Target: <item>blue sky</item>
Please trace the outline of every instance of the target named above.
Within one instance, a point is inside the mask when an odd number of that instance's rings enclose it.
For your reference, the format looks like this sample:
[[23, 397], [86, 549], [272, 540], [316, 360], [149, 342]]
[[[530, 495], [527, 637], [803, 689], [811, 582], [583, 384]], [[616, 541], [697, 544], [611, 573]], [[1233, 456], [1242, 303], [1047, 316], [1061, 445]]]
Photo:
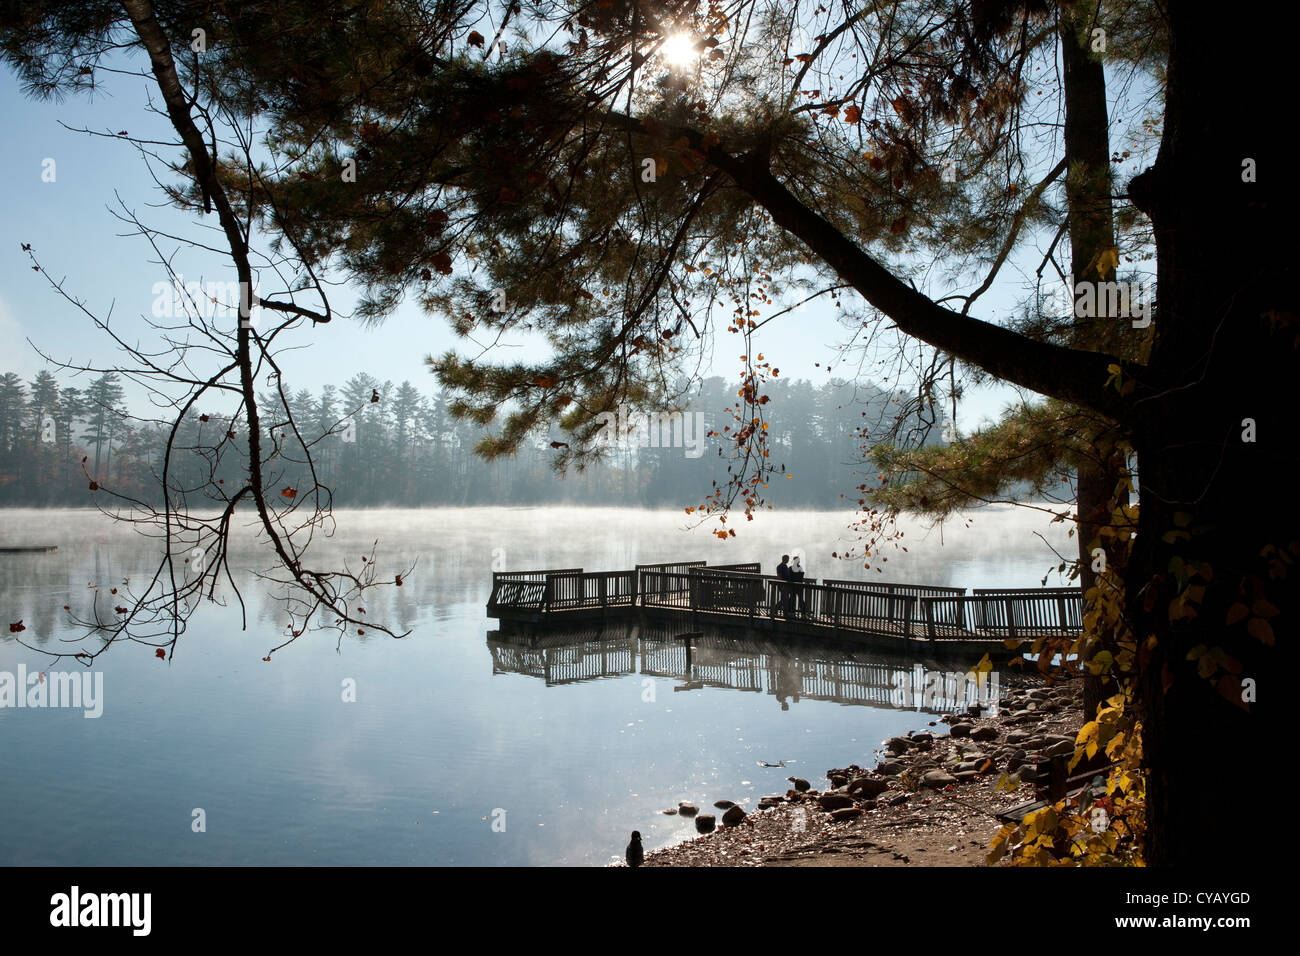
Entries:
[[[163, 118], [148, 111], [148, 87], [142, 79], [115, 74], [94, 97], [72, 97], [61, 103], [30, 100], [8, 68], [0, 68], [0, 110], [9, 143], [0, 154], [0, 223], [4, 223], [0, 260], [0, 371], [16, 371], [27, 380], [46, 364], [28, 340], [59, 359], [102, 365], [116, 364], [112, 342], [78, 309], [55, 294], [34, 270], [19, 243], [30, 243], [44, 268], [97, 315], [112, 314], [112, 326], [125, 338], [148, 346], [158, 335], [141, 320], [151, 312], [155, 284], [167, 278], [148, 243], [111, 212], [119, 200], [150, 225], [189, 237], [216, 227], [215, 214], [198, 223], [166, 205], [140, 154], [124, 139], [86, 134], [82, 129], [169, 140], [175, 137]], [[407, 303], [377, 329], [346, 320], [295, 332], [294, 345], [304, 346], [285, 358], [286, 380], [295, 388], [340, 384], [359, 371], [399, 383], [406, 378], [427, 392], [434, 384], [423, 358], [458, 346], [444, 321]], [[824, 381], [836, 356], [833, 346], [847, 335], [831, 308], [816, 303], [769, 323], [756, 336], [756, 348], [781, 368], [782, 377]], [[958, 412], [964, 430], [1016, 398], [1013, 390], [1001, 386], [972, 392]], [[234, 277], [223, 261], [186, 252], [177, 265], [186, 278], [225, 281]], [[716, 346], [711, 372], [736, 379], [739, 350], [725, 336]], [[991, 293], [980, 301], [986, 318], [998, 319], [997, 307], [1011, 304]], [[49, 159], [54, 161], [54, 182], [42, 181]], [[346, 308], [348, 296], [335, 291], [331, 301]], [[163, 169], [158, 176], [166, 182], [175, 179]]]

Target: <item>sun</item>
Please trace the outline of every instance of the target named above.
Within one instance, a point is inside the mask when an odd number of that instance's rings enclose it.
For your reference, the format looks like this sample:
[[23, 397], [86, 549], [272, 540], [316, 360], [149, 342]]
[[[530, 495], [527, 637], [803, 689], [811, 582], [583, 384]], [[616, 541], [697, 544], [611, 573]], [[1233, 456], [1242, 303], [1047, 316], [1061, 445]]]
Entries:
[[687, 66], [693, 63], [698, 57], [698, 52], [694, 39], [688, 34], [683, 32], [670, 35], [665, 40], [660, 49], [661, 53], [671, 66]]

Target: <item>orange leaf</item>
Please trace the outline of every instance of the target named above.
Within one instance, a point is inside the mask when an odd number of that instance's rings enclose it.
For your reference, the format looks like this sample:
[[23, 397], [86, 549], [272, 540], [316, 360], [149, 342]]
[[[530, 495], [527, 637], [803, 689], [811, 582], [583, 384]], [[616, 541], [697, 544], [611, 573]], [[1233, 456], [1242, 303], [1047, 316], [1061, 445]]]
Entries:
[[292, 500], [297, 496], [297, 489], [291, 487], [287, 487], [282, 489], [280, 493], [284, 498]]

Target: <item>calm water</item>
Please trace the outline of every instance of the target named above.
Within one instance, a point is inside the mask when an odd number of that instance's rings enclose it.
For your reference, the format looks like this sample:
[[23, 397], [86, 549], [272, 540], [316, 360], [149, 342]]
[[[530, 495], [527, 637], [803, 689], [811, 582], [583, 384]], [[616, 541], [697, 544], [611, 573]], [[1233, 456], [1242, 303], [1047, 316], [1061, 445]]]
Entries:
[[[381, 568], [420, 564], [403, 586], [367, 602], [367, 618], [414, 630], [408, 637], [310, 635], [262, 662], [283, 628], [283, 615], [253, 579], [240, 581], [250, 607], [245, 631], [236, 607], [204, 606], [168, 662], [136, 643], [116, 646], [95, 663], [103, 678], [103, 714], [87, 720], [80, 710], [0, 707], [0, 865], [263, 864], [604, 864], [620, 856], [630, 830], [640, 829], [648, 850], [695, 835], [691, 822], [657, 813], [683, 799], [705, 806], [723, 797], [752, 807], [763, 794], [783, 792], [792, 773], [818, 783], [828, 767], [869, 763], [880, 740], [934, 720], [930, 709], [859, 703], [881, 675], [914, 676], [916, 663], [806, 645], [790, 652], [762, 644], [706, 639], [695, 651], [696, 683], [682, 678], [682, 648], [652, 632], [562, 635], [534, 648], [499, 634], [484, 612], [492, 566], [617, 568], [661, 560], [759, 561], [770, 571], [783, 551], [802, 549], [809, 577], [862, 577], [863, 569], [828, 557], [847, 545], [844, 515], [806, 512], [762, 516], [727, 543], [683, 528], [682, 513], [557, 508], [349, 512], [339, 514], [339, 531], [319, 552], [318, 564], [358, 559], [378, 539]], [[24, 621], [23, 639], [39, 648], [64, 647], [79, 634], [66, 625], [63, 604], [88, 610], [91, 581], [107, 587], [145, 571], [153, 557], [149, 542], [94, 512], [0, 511], [0, 544], [58, 544], [55, 555], [0, 555], [0, 623]], [[1065, 528], [1027, 510], [986, 509], [940, 533], [908, 528], [908, 553], [890, 551], [885, 580], [977, 586], [1036, 586], [1054, 558], [1035, 530], [1066, 552]], [[80, 671], [72, 662], [54, 663], [0, 627], [0, 671]], [[192, 832], [194, 809], [204, 810], [207, 832]], [[251, 542], [241, 554], [248, 567], [261, 565]], [[356, 702], [342, 701], [346, 679], [355, 680]]]

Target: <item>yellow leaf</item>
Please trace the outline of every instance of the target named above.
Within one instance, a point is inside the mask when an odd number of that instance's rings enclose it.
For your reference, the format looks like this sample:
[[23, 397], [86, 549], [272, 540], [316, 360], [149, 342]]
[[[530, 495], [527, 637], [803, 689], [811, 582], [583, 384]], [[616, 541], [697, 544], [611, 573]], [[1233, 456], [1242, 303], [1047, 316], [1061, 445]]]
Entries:
[[1113, 247], [1102, 252], [1098, 258], [1097, 265], [1097, 269], [1100, 277], [1104, 279], [1109, 275], [1114, 272], [1118, 265], [1118, 252], [1117, 248]]

